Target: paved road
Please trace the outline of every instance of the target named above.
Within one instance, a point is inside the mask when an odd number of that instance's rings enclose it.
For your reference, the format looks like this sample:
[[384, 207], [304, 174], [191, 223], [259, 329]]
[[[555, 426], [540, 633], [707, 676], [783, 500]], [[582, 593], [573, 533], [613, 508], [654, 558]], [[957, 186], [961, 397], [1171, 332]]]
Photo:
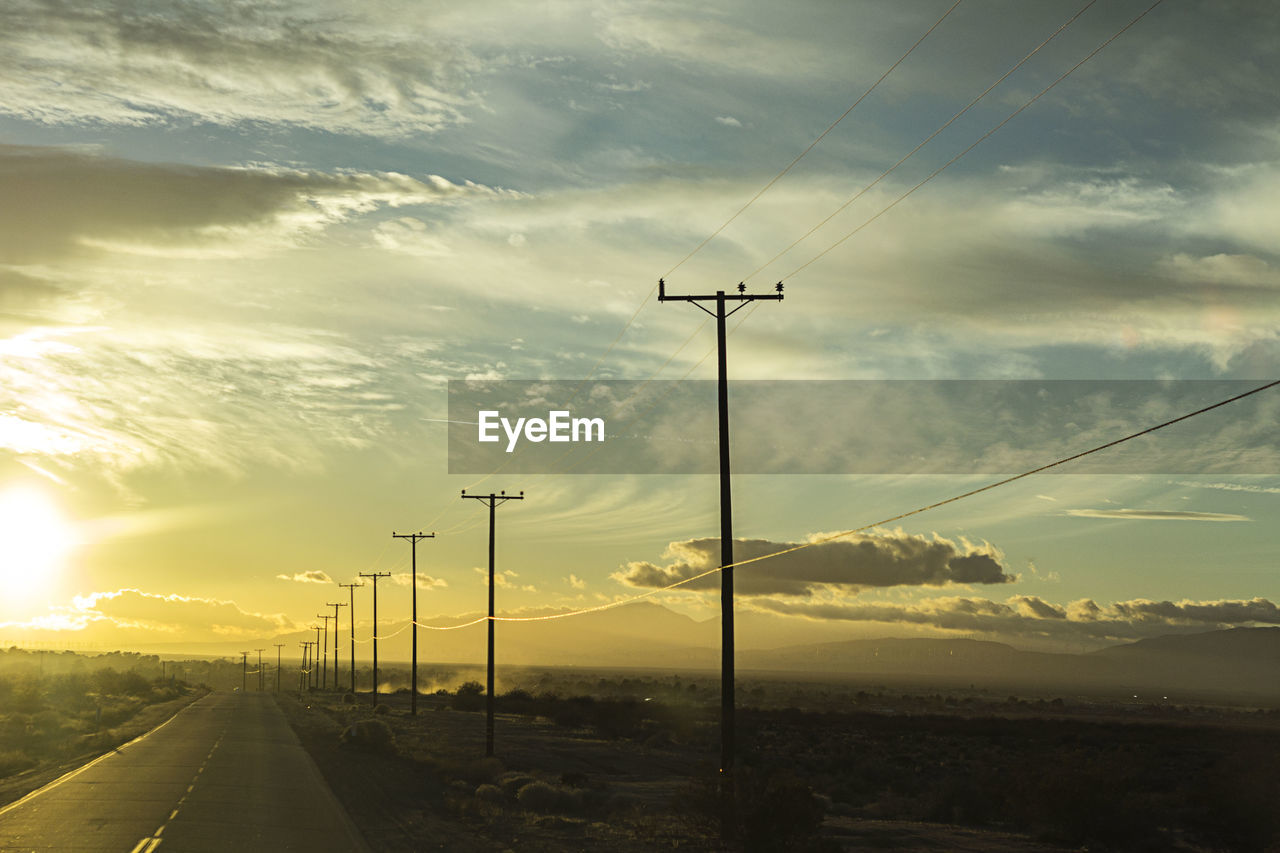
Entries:
[[204, 697], [149, 734], [59, 780], [0, 811], [0, 851], [112, 851], [116, 853], [208, 853], [305, 850], [309, 853], [367, 853], [368, 849], [269, 695], [215, 693]]

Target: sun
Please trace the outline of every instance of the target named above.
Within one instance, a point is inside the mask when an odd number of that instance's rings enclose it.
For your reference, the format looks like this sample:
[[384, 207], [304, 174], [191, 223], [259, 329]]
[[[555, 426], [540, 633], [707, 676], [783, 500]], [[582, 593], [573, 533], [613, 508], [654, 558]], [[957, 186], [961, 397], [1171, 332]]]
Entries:
[[75, 543], [74, 531], [54, 502], [43, 491], [28, 487], [12, 487], [0, 492], [0, 595], [10, 603], [17, 601], [29, 603], [38, 598], [53, 585], [65, 566], [66, 560]]

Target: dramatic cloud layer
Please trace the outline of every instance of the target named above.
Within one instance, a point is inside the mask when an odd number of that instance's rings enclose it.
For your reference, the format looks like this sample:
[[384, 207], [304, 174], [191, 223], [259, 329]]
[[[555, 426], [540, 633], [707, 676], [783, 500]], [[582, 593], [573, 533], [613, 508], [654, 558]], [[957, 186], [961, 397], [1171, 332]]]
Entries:
[[[735, 571], [735, 591], [745, 595], [810, 595], [824, 588], [851, 590], [866, 587], [919, 586], [942, 586], [952, 584], [1000, 584], [1016, 580], [1002, 569], [1002, 554], [990, 545], [976, 546], [963, 541], [957, 542], [936, 536], [930, 538], [897, 531], [854, 535], [751, 564]], [[720, 540], [707, 538], [670, 543], [665, 555], [673, 561], [662, 567], [649, 562], [632, 562], [614, 576], [619, 582], [641, 588], [663, 587], [718, 567]], [[777, 543], [760, 540], [735, 540], [734, 561], [745, 561], [793, 548], [798, 543]], [[718, 589], [720, 580], [713, 574], [685, 585], [684, 589]], [[814, 534], [810, 541], [820, 539], [824, 534]]]

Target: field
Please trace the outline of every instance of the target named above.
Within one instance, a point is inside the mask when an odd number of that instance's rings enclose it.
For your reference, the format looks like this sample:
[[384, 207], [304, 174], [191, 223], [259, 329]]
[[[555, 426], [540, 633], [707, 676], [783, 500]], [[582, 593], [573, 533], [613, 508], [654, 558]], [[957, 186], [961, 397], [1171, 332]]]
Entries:
[[318, 692], [281, 700], [301, 737], [376, 850], [611, 850], [722, 849], [814, 851], [868, 849], [1006, 851], [1077, 849], [1129, 851], [1263, 851], [1280, 849], [1280, 715], [1275, 710], [1129, 703], [1069, 697], [988, 696], [976, 691], [916, 692], [865, 685], [744, 679], [740, 684], [739, 758], [729, 844], [721, 840], [715, 679], [709, 676], [602, 673], [530, 669], [510, 675], [498, 699], [495, 758], [484, 759], [484, 696], [474, 680], [419, 698], [419, 715], [411, 717], [407, 692], [382, 697], [386, 712], [375, 715], [367, 697]]

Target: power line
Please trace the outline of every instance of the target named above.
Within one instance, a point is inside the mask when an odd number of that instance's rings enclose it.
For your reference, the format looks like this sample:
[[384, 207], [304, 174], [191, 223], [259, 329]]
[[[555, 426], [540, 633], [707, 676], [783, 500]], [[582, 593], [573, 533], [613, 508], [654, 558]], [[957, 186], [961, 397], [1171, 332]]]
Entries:
[[833, 122], [780, 172], [768, 182], [740, 208], [713, 232], [664, 274], [663, 278], [668, 277], [709, 243], [797, 165], [827, 135], [838, 125], [898, 67], [960, 4], [963, 0], [956, 0], [930, 28], [922, 35], [865, 91], [854, 102], [842, 115]]
[[529, 622], [558, 620], [611, 609], [645, 599], [683, 586], [727, 569], [753, 564], [850, 536], [854, 534], [896, 522], [997, 488], [1150, 434], [1280, 385], [1280, 380], [1274, 380], [1253, 389], [1128, 435], [946, 499], [871, 523], [818, 538], [786, 549], [712, 568], [664, 586], [590, 607], [553, 614], [526, 617], [510, 616], [498, 616], [482, 617], [452, 626], [420, 626], [432, 630], [454, 630], [468, 627], [488, 620], [504, 622]]
[[995, 88], [1020, 68], [1085, 13], [1098, 0], [1090, 0], [1082, 8], [996, 80], [901, 158], [823, 219], [763, 264], [747, 275], [744, 280], [749, 280], [808, 238], [876, 186], [931, 141], [964, 115]]
[[1155, 2], [1064, 73], [983, 135], [977, 140], [902, 194], [892, 202], [827, 248], [783, 277], [784, 280], [789, 280], [815, 262], [829, 253], [886, 213], [997, 132], [1015, 117], [1028, 108], [1141, 20], [1164, 1], [1157, 0]]

